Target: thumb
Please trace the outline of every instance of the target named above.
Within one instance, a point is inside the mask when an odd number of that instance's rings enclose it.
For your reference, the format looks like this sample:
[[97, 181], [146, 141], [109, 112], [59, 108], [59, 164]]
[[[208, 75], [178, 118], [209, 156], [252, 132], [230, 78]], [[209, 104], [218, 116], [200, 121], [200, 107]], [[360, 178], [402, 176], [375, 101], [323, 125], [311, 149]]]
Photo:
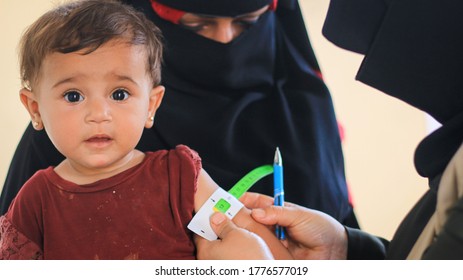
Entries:
[[258, 222], [267, 225], [275, 225], [277, 224], [281, 226], [287, 227], [296, 222], [298, 216], [294, 208], [290, 207], [271, 206], [266, 208], [260, 208], [252, 209], [251, 216]]
[[222, 213], [220, 212], [216, 212], [210, 217], [211, 226], [214, 231], [218, 236], [221, 240], [225, 237], [231, 232], [236, 229], [237, 229], [236, 225]]

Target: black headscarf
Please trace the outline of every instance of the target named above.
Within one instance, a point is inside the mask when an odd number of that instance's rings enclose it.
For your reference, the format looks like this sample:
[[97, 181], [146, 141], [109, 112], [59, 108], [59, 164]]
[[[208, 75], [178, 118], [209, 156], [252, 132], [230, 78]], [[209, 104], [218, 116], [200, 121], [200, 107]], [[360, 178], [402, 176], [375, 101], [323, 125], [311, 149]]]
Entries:
[[[224, 44], [203, 37], [161, 18], [155, 14], [147, 0], [136, 0], [131, 3], [141, 10], [160, 27], [165, 38], [166, 48], [162, 82], [166, 89], [164, 100], [156, 116], [152, 137], [146, 145], [168, 148], [183, 143], [198, 151], [203, 160], [205, 170], [225, 189], [229, 188], [245, 174], [257, 166], [272, 163], [275, 148], [280, 147], [284, 165], [285, 193], [287, 200], [322, 210], [342, 221], [350, 214], [344, 171], [343, 158], [337, 124], [330, 94], [317, 73], [319, 69], [309, 42], [299, 6], [296, 1], [280, 1], [277, 12], [267, 11], [257, 23], [230, 43]], [[252, 191], [273, 195], [272, 180], [270, 176], [254, 186]], [[180, 1], [162, 0], [162, 4], [189, 12], [188, 7], [174, 6]], [[236, 1], [215, 1], [235, 6], [239, 5]], [[213, 13], [208, 10], [201, 10], [200, 13]]]
[[[165, 60], [162, 70], [162, 83], [166, 88], [166, 94], [155, 119], [154, 128], [145, 131], [137, 148], [143, 151], [172, 148], [178, 144], [186, 144], [199, 152], [205, 169], [220, 186], [227, 190], [249, 171], [261, 165], [272, 164], [276, 147], [280, 148], [283, 157], [286, 200], [324, 211], [340, 221], [352, 226], [357, 226], [348, 198], [344, 172], [343, 158], [337, 123], [330, 94], [324, 83], [319, 76], [319, 68], [309, 41], [298, 2], [291, 0], [279, 0], [277, 12], [267, 11], [257, 23], [229, 44], [215, 42], [162, 19], [154, 13], [149, 0], [134, 0], [126, 2], [141, 10], [163, 30], [166, 45]], [[15, 154], [1, 197], [1, 205], [3, 213], [20, 187], [37, 169], [57, 164], [63, 159], [43, 131], [37, 132], [29, 125]], [[186, 3], [193, 8], [203, 7], [198, 12], [219, 15], [220, 9], [211, 12], [210, 7], [221, 7], [228, 11], [231, 6], [245, 7], [235, 13], [251, 12], [269, 4], [270, 0], [161, 0], [164, 5], [188, 11], [189, 7], [177, 6]], [[272, 179], [270, 175], [253, 187], [252, 191], [273, 195]], [[212, 6], [197, 4], [201, 2], [216, 3]]]
[[[207, 0], [156, 0], [156, 2], [160, 3], [169, 7], [174, 8], [181, 11], [185, 11], [191, 13], [221, 16], [225, 17], [226, 16], [233, 17], [247, 13], [253, 12], [269, 4], [273, 0], [213, 0], [215, 1]], [[138, 2], [128, 0], [130, 1], [125, 2]]]
[[451, 0], [358, 0], [350, 1], [332, 0], [323, 31], [326, 37], [334, 43], [344, 48], [366, 55], [357, 75], [357, 79], [428, 113], [443, 125], [421, 142], [415, 153], [415, 166], [420, 175], [433, 179], [440, 174], [463, 141], [463, 46], [462, 25], [463, 2]]

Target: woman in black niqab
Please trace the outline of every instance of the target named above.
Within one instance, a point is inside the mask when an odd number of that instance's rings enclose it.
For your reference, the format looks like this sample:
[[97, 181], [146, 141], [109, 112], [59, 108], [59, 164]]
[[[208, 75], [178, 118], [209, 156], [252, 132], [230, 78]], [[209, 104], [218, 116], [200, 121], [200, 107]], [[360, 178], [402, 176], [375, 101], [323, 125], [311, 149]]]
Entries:
[[[275, 148], [279, 147], [283, 157], [286, 200], [323, 211], [345, 224], [353, 226], [357, 225], [348, 197], [339, 132], [330, 94], [319, 73], [319, 68], [309, 41], [298, 2], [293, 0], [279, 1], [276, 11], [266, 11], [258, 21], [229, 43], [225, 44], [204, 37], [160, 17], [153, 9], [149, 0], [124, 1], [141, 10], [162, 30], [166, 45], [162, 73], [162, 83], [166, 88], [166, 94], [156, 117], [153, 129], [145, 131], [137, 148], [143, 151], [172, 148], [179, 144], [185, 144], [198, 151], [203, 161], [204, 168], [222, 188], [228, 189], [249, 171], [261, 165], [272, 164]], [[270, 4], [271, 0], [187, 0], [157, 0], [161, 4], [180, 10], [192, 13], [232, 17], [251, 12]], [[17, 149], [2, 197], [2, 207], [6, 206], [5, 199], [13, 188], [7, 185], [19, 179], [13, 174], [20, 172], [29, 178], [35, 170], [52, 164], [51, 160], [60, 162], [48, 153], [37, 158], [46, 158], [42, 166], [35, 167], [26, 174], [18, 169], [25, 165], [37, 164], [25, 159], [23, 150]], [[267, 177], [254, 186], [251, 191], [273, 195], [272, 177]], [[29, 127], [20, 145], [39, 141], [26, 138], [37, 138]], [[33, 153], [44, 153], [45, 149], [42, 143]]]
[[[455, 171], [455, 183], [449, 184], [443, 178], [451, 168], [461, 169], [454, 163], [461, 159], [463, 146], [463, 79], [461, 78], [463, 61], [463, 46], [462, 25], [463, 2], [451, 0], [331, 0], [323, 31], [328, 40], [341, 47], [365, 55], [356, 78], [360, 81], [427, 113], [443, 125], [422, 140], [416, 149], [414, 161], [417, 172], [429, 180], [429, 189], [416, 204], [402, 222], [390, 243], [382, 248], [379, 243], [361, 233], [349, 232], [349, 257], [365, 259], [373, 257], [397, 259], [413, 258], [415, 249], [422, 234], [432, 223], [431, 216], [445, 212], [448, 216], [432, 227], [440, 234], [434, 236], [430, 243], [419, 257], [426, 259], [463, 259], [463, 195], [458, 189], [462, 184]], [[449, 208], [443, 207], [445, 201], [455, 199]], [[452, 190], [445, 193], [446, 187]]]
[[[254, 25], [227, 44], [208, 39], [161, 18], [152, 10], [148, 1], [135, 0], [131, 3], [140, 9], [162, 29], [166, 44], [162, 82], [166, 89], [166, 94], [156, 119], [154, 137], [146, 144], [156, 147], [171, 147], [183, 143], [198, 151], [204, 161], [204, 167], [223, 188], [228, 189], [246, 173], [257, 166], [272, 163], [275, 148], [279, 147], [283, 155], [285, 182], [285, 193], [287, 200], [322, 210], [342, 221], [351, 214], [347, 196], [342, 153], [337, 124], [330, 95], [319, 75], [319, 69], [310, 45], [297, 1], [280, 1], [277, 12], [267, 11]], [[189, 12], [231, 17], [250, 12], [269, 4], [269, 0], [253, 1], [212, 1], [217, 6], [200, 4], [211, 2], [210, 0], [181, 1], [177, 0], [158, 0], [164, 5]], [[269, 194], [273, 191], [271, 177], [252, 188], [253, 191]], [[242, 10], [231, 10], [239, 6]]]

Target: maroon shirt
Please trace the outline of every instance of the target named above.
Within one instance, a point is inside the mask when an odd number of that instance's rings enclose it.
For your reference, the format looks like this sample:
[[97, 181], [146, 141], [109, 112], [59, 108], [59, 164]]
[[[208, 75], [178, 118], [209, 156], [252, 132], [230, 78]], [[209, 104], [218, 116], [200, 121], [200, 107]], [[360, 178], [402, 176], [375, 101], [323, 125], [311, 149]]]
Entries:
[[[0, 258], [18, 258], [14, 250], [22, 258], [36, 258], [43, 254], [43, 259], [195, 259], [195, 250], [191, 232], [186, 227], [192, 217], [194, 209], [194, 198], [201, 161], [197, 154], [185, 146], [177, 146], [175, 150], [166, 151], [148, 152], [142, 163], [110, 178], [104, 179], [88, 185], [77, 185], [63, 179], [56, 174], [52, 167], [39, 171], [24, 185], [5, 216], [0, 222]], [[10, 244], [18, 239], [11, 236], [19, 236], [20, 244]], [[27, 252], [21, 252], [21, 248], [26, 248]], [[24, 242], [29, 245], [21, 247]], [[38, 247], [35, 253], [33, 247]]]

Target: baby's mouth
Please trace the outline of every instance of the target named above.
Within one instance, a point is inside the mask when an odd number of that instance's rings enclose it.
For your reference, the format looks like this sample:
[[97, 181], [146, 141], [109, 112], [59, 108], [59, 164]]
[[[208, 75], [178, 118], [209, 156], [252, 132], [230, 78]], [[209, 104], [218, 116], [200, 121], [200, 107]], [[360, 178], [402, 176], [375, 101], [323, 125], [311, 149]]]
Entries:
[[106, 135], [96, 135], [91, 137], [84, 141], [88, 143], [99, 144], [101, 143], [102, 144], [110, 142], [113, 140], [110, 136]]

